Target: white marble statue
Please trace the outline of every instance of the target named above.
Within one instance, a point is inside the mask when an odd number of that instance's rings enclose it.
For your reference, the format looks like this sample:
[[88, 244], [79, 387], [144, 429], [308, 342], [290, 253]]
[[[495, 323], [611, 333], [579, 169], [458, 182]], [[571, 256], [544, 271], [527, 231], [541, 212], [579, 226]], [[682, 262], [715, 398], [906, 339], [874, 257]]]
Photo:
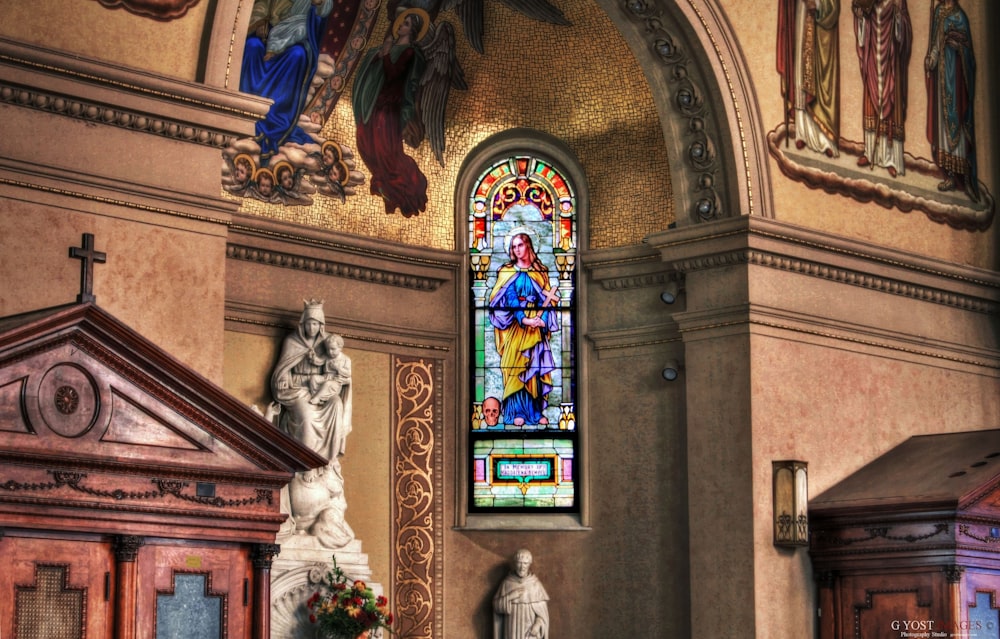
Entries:
[[323, 303], [312, 300], [306, 302], [297, 330], [285, 338], [279, 359], [271, 377], [271, 392], [274, 400], [267, 413], [281, 430], [328, 459], [327, 466], [296, 474], [287, 489], [287, 508], [290, 518], [282, 532], [313, 536], [323, 548], [337, 549], [344, 547], [355, 538], [345, 519], [346, 503], [339, 457], [344, 454], [347, 435], [352, 431], [351, 360], [342, 352], [343, 340], [340, 336], [326, 333]]
[[521, 548], [515, 555], [511, 572], [500, 585], [493, 600], [494, 639], [547, 639], [549, 635], [548, 595], [537, 577], [530, 572], [532, 557], [530, 551]]

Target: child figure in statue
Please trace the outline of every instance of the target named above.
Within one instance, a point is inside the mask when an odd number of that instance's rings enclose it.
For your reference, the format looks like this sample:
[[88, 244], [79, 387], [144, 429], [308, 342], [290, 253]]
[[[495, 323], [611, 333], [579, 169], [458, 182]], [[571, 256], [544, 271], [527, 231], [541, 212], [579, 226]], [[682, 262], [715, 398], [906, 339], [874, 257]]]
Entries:
[[329, 334], [323, 343], [326, 353], [326, 359], [321, 365], [323, 371], [310, 376], [309, 385], [311, 396], [309, 402], [313, 404], [321, 404], [340, 394], [343, 386], [351, 382], [351, 360], [342, 352], [344, 341], [340, 335]]

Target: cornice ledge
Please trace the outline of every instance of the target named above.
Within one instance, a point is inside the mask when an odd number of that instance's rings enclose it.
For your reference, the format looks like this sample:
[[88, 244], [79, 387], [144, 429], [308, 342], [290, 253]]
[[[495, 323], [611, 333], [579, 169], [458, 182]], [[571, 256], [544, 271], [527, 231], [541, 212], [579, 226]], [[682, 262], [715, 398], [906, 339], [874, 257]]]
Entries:
[[228, 225], [238, 205], [230, 199], [163, 189], [76, 171], [23, 161], [15, 161], [0, 157], [0, 185], [23, 188], [57, 197], [68, 197], [76, 200], [75, 207], [85, 206], [80, 202], [89, 202], [102, 208], [102, 214], [108, 214], [111, 207], [175, 216], [199, 222]]
[[847, 284], [973, 311], [994, 314], [1000, 312], [1000, 273], [919, 255], [760, 217], [744, 216], [656, 233], [646, 237], [646, 243], [660, 251], [661, 259], [681, 273], [741, 264], [780, 269]]
[[783, 335], [793, 335], [795, 340], [812, 344], [838, 344], [853, 351], [891, 352], [895, 358], [908, 361], [933, 361], [937, 365], [955, 369], [970, 370], [991, 376], [1000, 376], [1000, 351], [987, 347], [980, 347], [894, 331], [756, 304], [738, 304], [715, 309], [674, 313], [672, 317], [677, 323], [677, 329], [686, 341], [705, 339], [722, 334], [738, 334], [778, 332]]
[[[422, 329], [418, 332], [406, 327], [341, 318], [332, 313], [327, 313], [327, 329], [342, 336], [347, 340], [364, 343], [399, 353], [400, 349], [423, 353], [428, 351], [445, 352], [454, 350], [456, 334]], [[301, 310], [292, 310], [227, 300], [225, 307], [225, 319], [228, 330], [266, 335], [270, 337], [283, 336], [301, 320]]]
[[945, 367], [975, 369], [977, 373], [1000, 377], [1000, 351], [992, 348], [942, 340], [919, 335], [837, 320], [755, 304], [748, 306], [749, 321], [754, 327], [754, 332], [770, 329], [799, 335], [797, 340], [810, 343], [817, 343], [833, 340], [854, 351], [861, 352], [867, 349], [884, 349], [892, 352], [897, 359], [912, 361], [928, 358]]
[[613, 291], [659, 286], [678, 277], [669, 264], [664, 263], [655, 249], [645, 245], [632, 246], [582, 251], [582, 261], [593, 280], [599, 283], [604, 290]]
[[418, 247], [391, 245], [373, 239], [347, 235], [254, 216], [239, 214], [234, 217], [227, 246], [227, 258], [261, 263], [266, 265], [307, 271], [327, 275], [422, 291], [433, 291], [454, 278], [457, 270], [461, 267], [461, 256], [456, 253]]
[[628, 354], [621, 351], [638, 349], [642, 350], [681, 341], [678, 326], [675, 322], [657, 324], [619, 329], [588, 331], [585, 337], [592, 343], [599, 358], [623, 356]]
[[672, 314], [672, 319], [676, 322], [678, 330], [683, 336], [685, 340], [697, 339], [696, 335], [721, 332], [728, 334], [745, 334], [749, 332], [751, 304], [743, 303], [705, 310], [683, 311]]
[[226, 147], [232, 139], [253, 135], [255, 122], [268, 112], [269, 100], [229, 90], [155, 74], [73, 54], [57, 52], [0, 36], [0, 102], [54, 113], [68, 117], [172, 138], [187, 142], [221, 148]]

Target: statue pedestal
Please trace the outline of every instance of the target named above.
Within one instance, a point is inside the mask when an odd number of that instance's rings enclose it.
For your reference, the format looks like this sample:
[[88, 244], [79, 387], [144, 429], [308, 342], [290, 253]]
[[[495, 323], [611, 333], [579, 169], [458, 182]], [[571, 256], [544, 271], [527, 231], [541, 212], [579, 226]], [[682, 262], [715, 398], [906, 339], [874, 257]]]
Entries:
[[271, 639], [318, 639], [317, 626], [309, 621], [309, 610], [306, 605], [307, 600], [320, 589], [327, 573], [332, 569], [334, 556], [337, 564], [351, 580], [362, 580], [377, 594], [383, 594], [381, 585], [370, 582], [372, 575], [367, 554], [362, 552], [362, 541], [355, 539], [342, 548], [335, 550], [321, 547], [316, 538], [309, 535], [293, 535], [276, 539], [282, 549], [272, 563], [271, 572]]

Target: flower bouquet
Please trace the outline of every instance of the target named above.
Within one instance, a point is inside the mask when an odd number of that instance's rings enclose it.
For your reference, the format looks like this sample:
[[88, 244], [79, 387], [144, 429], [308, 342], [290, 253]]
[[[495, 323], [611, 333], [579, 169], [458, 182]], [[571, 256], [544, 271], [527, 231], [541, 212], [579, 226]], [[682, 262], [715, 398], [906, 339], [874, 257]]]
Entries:
[[393, 615], [388, 609], [388, 599], [381, 595], [377, 596], [363, 581], [357, 580], [349, 584], [347, 576], [337, 565], [334, 557], [332, 570], [328, 572], [322, 585], [322, 590], [313, 594], [307, 602], [310, 611], [309, 620], [319, 626], [321, 632], [332, 639], [354, 639], [382, 628], [391, 633]]

